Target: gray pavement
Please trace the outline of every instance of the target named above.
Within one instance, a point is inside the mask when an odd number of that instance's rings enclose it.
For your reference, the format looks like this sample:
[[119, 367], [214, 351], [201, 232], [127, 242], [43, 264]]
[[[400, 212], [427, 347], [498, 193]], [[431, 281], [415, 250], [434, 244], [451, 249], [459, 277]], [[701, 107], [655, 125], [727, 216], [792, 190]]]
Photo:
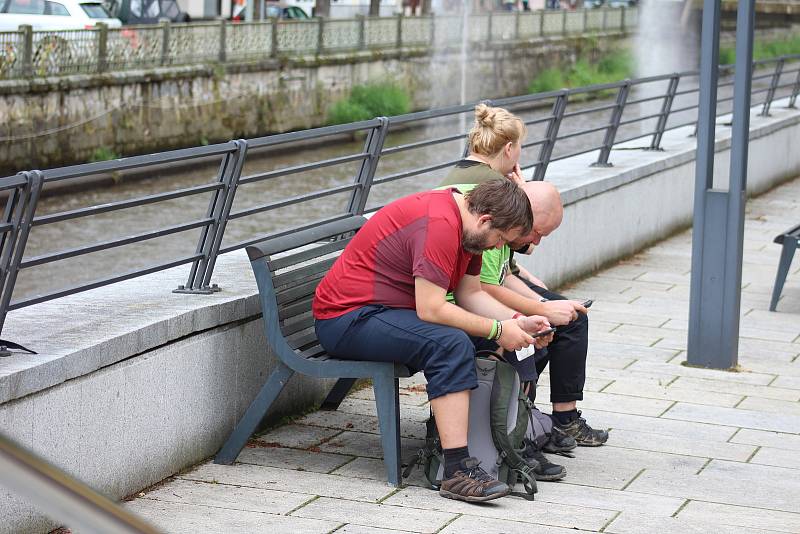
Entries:
[[[611, 437], [606, 447], [577, 449], [575, 458], [554, 458], [568, 468], [568, 478], [558, 483], [541, 483], [534, 503], [513, 496], [479, 506], [444, 499], [425, 487], [421, 470], [416, 469], [403, 489], [390, 488], [385, 482], [375, 412], [369, 388], [352, 394], [337, 412], [315, 412], [252, 440], [234, 466], [218, 466], [209, 462], [142, 493], [125, 505], [166, 532], [280, 532], [372, 534], [398, 532], [566, 533], [575, 531], [620, 533], [753, 532], [800, 532], [800, 261], [796, 257], [776, 313], [766, 312], [780, 252], [773, 236], [800, 222], [800, 178], [747, 202], [739, 373], [683, 367], [686, 356], [691, 233], [683, 232], [586, 279], [561, 289], [567, 296], [594, 298], [590, 316], [590, 357], [583, 413], [592, 426], [611, 428]], [[400, 392], [404, 457], [410, 457], [421, 444], [428, 410], [421, 376], [405, 381]], [[548, 399], [547, 375], [541, 381], [538, 399]]]

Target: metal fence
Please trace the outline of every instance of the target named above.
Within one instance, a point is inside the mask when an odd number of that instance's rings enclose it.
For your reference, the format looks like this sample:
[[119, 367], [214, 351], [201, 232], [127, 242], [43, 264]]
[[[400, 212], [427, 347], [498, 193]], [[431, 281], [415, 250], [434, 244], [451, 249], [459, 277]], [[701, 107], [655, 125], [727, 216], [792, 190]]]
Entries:
[[[360, 17], [352, 19], [273, 20], [242, 23], [224, 21], [205, 23], [142, 25], [111, 29], [101, 25], [93, 29], [54, 31], [33, 31], [29, 25], [14, 32], [0, 32], [0, 79], [73, 74], [92, 74], [160, 66], [252, 61], [358, 51], [461, 46], [463, 22], [459, 16], [428, 16], [418, 17]], [[630, 30], [637, 25], [638, 11], [634, 8], [543, 11], [472, 15], [467, 19], [466, 36], [470, 44], [496, 44], [554, 36]]]
[[[181, 265], [190, 265], [187, 281], [175, 291], [208, 294], [218, 289], [211, 281], [218, 255], [244, 248], [250, 244], [356, 214], [375, 211], [405, 191], [410, 193], [436, 184], [462, 154], [466, 132], [463, 119], [471, 118], [474, 103], [403, 115], [227, 143], [55, 169], [26, 171], [0, 180], [0, 193], [8, 197], [0, 226], [0, 331], [9, 311]], [[595, 165], [609, 166], [614, 145], [639, 138], [642, 150], [658, 150], [665, 130], [695, 124], [698, 97], [697, 72], [685, 72], [573, 89], [500, 99], [492, 103], [517, 113], [528, 124], [529, 134], [524, 144], [522, 168], [533, 169], [534, 180], [545, 179], [549, 163], [584, 153], [597, 152]], [[77, 183], [86, 178], [135, 172], [156, 175], [160, 169], [184, 164], [214, 166], [212, 180], [143, 196], [91, 203], [73, 209], [42, 213], [37, 210], [42, 189], [56, 182]], [[58, 281], [65, 261], [80, 258], [82, 271], [93, 272], [88, 254], [122, 252], [127, 256], [135, 255], [134, 245], [145, 243], [155, 246], [164, 238], [178, 239], [176, 246], [163, 247], [174, 256], [72, 285], [66, 285], [13, 299], [18, 274], [37, 267], [53, 267], [46, 279]], [[776, 98], [789, 98], [789, 106], [794, 108], [800, 87], [800, 54], [755, 63], [753, 79], [753, 105], [760, 105], [766, 115]], [[80, 235], [81, 224], [94, 217], [106, 217], [104, 224], [122, 233], [106, 240], [75, 244], [59, 238], [59, 250], [26, 252], [31, 232], [52, 231], [64, 236]], [[267, 154], [285, 153], [310, 144], [316, 147], [343, 146], [336, 156], [280, 165], [251, 173], [245, 163]], [[159, 210], [143, 218], [151, 227], [132, 228], [114, 218], [121, 211], [135, 209], [154, 205]], [[730, 112], [732, 69], [725, 67], [720, 78], [718, 115]], [[202, 212], [177, 221], [176, 202], [190, 197], [204, 199]], [[393, 157], [411, 152], [414, 168], [392, 166]], [[316, 172], [328, 178], [322, 186], [309, 184], [308, 176]], [[251, 233], [227, 232], [226, 228], [239, 224], [247, 225]], [[51, 226], [69, 222], [78, 225], [71, 230]], [[409, 142], [407, 131], [420, 133]], [[178, 254], [179, 244], [191, 250]], [[273, 183], [268, 193], [258, 188]], [[391, 184], [406, 183], [404, 191]]]

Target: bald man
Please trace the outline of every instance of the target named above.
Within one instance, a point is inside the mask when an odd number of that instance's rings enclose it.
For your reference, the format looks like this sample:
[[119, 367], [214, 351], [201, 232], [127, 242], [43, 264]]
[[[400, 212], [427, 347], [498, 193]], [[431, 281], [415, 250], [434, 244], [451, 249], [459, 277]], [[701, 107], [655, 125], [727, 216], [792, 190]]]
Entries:
[[[600, 446], [608, 440], [608, 431], [591, 429], [577, 409], [577, 401], [582, 400], [585, 380], [588, 343], [588, 325], [587, 310], [580, 302], [568, 300], [564, 297], [551, 291], [538, 279], [521, 269], [515, 273], [513, 266], [513, 254], [501, 255], [500, 251], [489, 251], [483, 255], [484, 269], [497, 271], [498, 275], [491, 278], [481, 275], [482, 289], [507, 306], [525, 315], [534, 314], [545, 316], [556, 329], [556, 334], [546, 349], [536, 353], [536, 370], [539, 375], [549, 363], [554, 426], [583, 446]], [[526, 182], [522, 187], [529, 199], [534, 216], [534, 224], [531, 233], [510, 245], [512, 251], [528, 245], [534, 247], [559, 227], [563, 217], [563, 206], [557, 189], [550, 182]]]

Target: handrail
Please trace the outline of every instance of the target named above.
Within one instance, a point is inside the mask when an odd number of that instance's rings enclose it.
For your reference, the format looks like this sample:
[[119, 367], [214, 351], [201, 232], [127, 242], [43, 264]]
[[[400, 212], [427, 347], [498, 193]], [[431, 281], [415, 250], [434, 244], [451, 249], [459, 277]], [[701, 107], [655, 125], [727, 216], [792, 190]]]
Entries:
[[[430, 176], [454, 164], [462, 154], [467, 132], [459, 130], [458, 121], [473, 118], [474, 102], [394, 116], [206, 146], [47, 170], [23, 172], [0, 180], [0, 190], [7, 199], [0, 227], [0, 332], [9, 311], [190, 263], [188, 280], [175, 292], [209, 294], [218, 289], [211, 281], [218, 254], [239, 250], [268, 236], [286, 234], [330, 220], [371, 212], [381, 207], [374, 188], [415, 177]], [[539, 147], [537, 156], [531, 152], [521, 164], [524, 169], [534, 168], [534, 180], [545, 179], [549, 163], [589, 152], [599, 153], [595, 165], [612, 166], [618, 130], [624, 141], [649, 138], [643, 149], [659, 150], [663, 134], [670, 129], [694, 124], [690, 114], [697, 109], [697, 86], [678, 86], [696, 83], [696, 70], [498, 99], [488, 104], [508, 107], [538, 132], [522, 143], [525, 148]], [[48, 184], [130, 173], [143, 174], [179, 163], [217, 165], [216, 172], [204, 182], [132, 198], [119, 199], [52, 213], [38, 214], [40, 192]], [[169, 249], [174, 255], [131, 269], [119, 269], [93, 280], [13, 299], [18, 272], [114, 249], [119, 250], [168, 237], [196, 243], [194, 253]], [[91, 243], [66, 243], [58, 250], [25, 252], [31, 227], [41, 232], [56, 224], [77, 224], [93, 216], [113, 217], [116, 212], [150, 206], [158, 207], [190, 197], [208, 200], [205, 214], [195, 214], [183, 220], [141, 221], [141, 228], [127, 228]], [[759, 61], [752, 93], [760, 96], [765, 115], [776, 98], [788, 98], [792, 108], [800, 91], [800, 54]], [[261, 158], [292, 147], [335, 146], [342, 147], [336, 155], [245, 174], [243, 169], [251, 151]], [[256, 236], [224, 242], [227, 225], [269, 216], [281, 222], [282, 214], [310, 205], [315, 222], [288, 222], [262, 229]], [[351, 180], [332, 179], [310, 191], [293, 185], [314, 171], [352, 176]], [[281, 179], [291, 185], [281, 195], [264, 198], [257, 188]], [[417, 139], [386, 144], [391, 133], [417, 131]], [[726, 114], [729, 100], [727, 85], [721, 82], [718, 114]], [[392, 157], [400, 153], [411, 154], [412, 164], [391, 166]], [[341, 199], [341, 208], [319, 209], [320, 198]], [[604, 97], [616, 91], [616, 99], [597, 104], [590, 100]], [[587, 121], [576, 129], [572, 121]]]

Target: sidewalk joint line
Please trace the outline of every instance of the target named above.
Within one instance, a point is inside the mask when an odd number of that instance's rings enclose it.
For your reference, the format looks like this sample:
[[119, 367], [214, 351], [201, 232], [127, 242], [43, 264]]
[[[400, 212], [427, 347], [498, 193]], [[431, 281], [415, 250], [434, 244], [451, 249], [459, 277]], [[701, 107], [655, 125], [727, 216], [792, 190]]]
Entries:
[[603, 391], [612, 385], [617, 381], [615, 380], [611, 380], [611, 382], [599, 390], [598, 389], [598, 393], [605, 392]]
[[309, 499], [305, 501], [299, 505], [282, 515], [289, 516], [298, 510], [319, 499], [320, 499], [320, 495], [314, 495]]
[[657, 416], [655, 417], [659, 418], [663, 416], [667, 412], [679, 402], [677, 401], [672, 401], [670, 405]]
[[738, 408], [741, 403], [745, 401], [748, 396], [747, 395], [743, 395], [741, 399], [735, 404], [734, 404], [733, 408]]
[[626, 370], [639, 360], [637, 359], [632, 359], [632, 361], [623, 367], [622, 368], [621, 370]]
[[779, 376], [779, 375], [776, 374], [772, 380], [770, 380], [770, 382], [765, 385], [767, 386], [771, 386], [774, 382], [778, 380]]
[[622, 486], [619, 491], [624, 491], [637, 479], [647, 470], [646, 468], [642, 468], [633, 478]]
[[726, 442], [728, 443], [732, 443], [736, 444], [736, 443], [731, 441], [742, 429], [742, 427], [738, 428], [737, 428], [734, 433], [730, 436]]
[[348, 525], [348, 523], [341, 523], [341, 524], [332, 530], [325, 534], [333, 534], [338, 531], [342, 529], [344, 527]]
[[354, 462], [360, 456], [355, 456], [351, 455], [350, 459], [339, 465], [334, 467], [325, 473], [328, 474], [333, 474], [334, 471], [338, 470], [347, 465]]
[[437, 534], [446, 528], [455, 521], [464, 515], [465, 514], [459, 513], [455, 513], [455, 516], [451, 519], [445, 522], [440, 528], [435, 531], [434, 530], [434, 534]]
[[382, 504], [387, 499], [400, 492], [403, 488], [401, 487], [396, 487], [386, 495], [382, 497], [375, 502], [378, 504]]
[[762, 447], [763, 446], [757, 445], [755, 449], [752, 453], [744, 462], [750, 464], [755, 455], [757, 454]]
[[691, 502], [691, 499], [686, 499], [670, 517], [676, 518], [679, 513]]
[[707, 460], [700, 468], [695, 475], [699, 475], [711, 462], [714, 459], [712, 458], [707, 458]]
[[597, 531], [600, 532], [605, 532], [605, 529], [609, 527], [622, 513], [622, 511], [615, 511], [615, 514]]
[[676, 375], [665, 384], [664, 385], [663, 387], [667, 388], [668, 387], [678, 380], [679, 376], [677, 375]]

